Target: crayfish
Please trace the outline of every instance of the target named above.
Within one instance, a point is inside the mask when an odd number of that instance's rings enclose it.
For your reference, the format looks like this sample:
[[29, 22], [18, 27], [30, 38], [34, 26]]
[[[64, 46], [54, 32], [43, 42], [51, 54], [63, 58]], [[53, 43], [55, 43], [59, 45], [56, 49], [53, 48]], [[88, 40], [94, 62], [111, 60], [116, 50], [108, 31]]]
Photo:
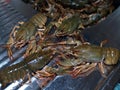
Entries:
[[103, 47], [94, 45], [84, 44], [82, 45], [74, 46], [68, 49], [68, 48], [65, 50], [57, 52], [57, 55], [53, 58], [54, 62], [51, 66], [46, 65], [42, 70], [38, 70], [36, 75], [35, 76], [43, 79], [44, 78], [50, 77], [52, 78], [57, 75], [63, 75], [68, 74], [75, 78], [79, 76], [83, 77], [86, 76], [87, 76], [95, 70], [97, 66], [99, 68], [100, 72], [103, 77], [107, 77], [106, 74], [108, 74], [107, 71], [106, 67], [112, 66], [117, 64], [120, 57], [120, 51], [118, 49], [109, 47]]
[[[36, 44], [37, 40], [37, 37], [42, 38], [43, 33], [45, 30], [45, 25], [47, 21], [47, 17], [44, 15], [40, 13], [39, 13], [34, 16], [28, 21], [24, 23], [23, 23], [19, 26], [15, 26], [10, 34], [9, 41], [8, 39], [7, 45], [4, 46], [7, 47], [8, 51], [8, 55], [12, 61], [14, 58], [13, 59], [13, 54], [11, 48], [12, 47], [17, 48], [19, 49], [27, 44], [28, 44], [28, 45], [25, 55], [26, 55], [30, 54], [27, 52], [31, 51], [31, 54], [33, 51], [33, 53], [37, 51], [39, 49], [35, 47], [37, 47], [37, 42]], [[34, 49], [33, 47], [34, 45]]]
[[25, 83], [26, 81], [24, 80], [30, 81], [30, 77], [33, 76], [34, 76], [36, 70], [41, 69], [48, 63], [49, 63], [52, 58], [52, 54], [53, 54], [51, 50], [43, 51], [40, 50], [40, 51], [33, 53], [27, 57], [22, 61], [21, 62], [11, 66], [7, 67], [4, 69], [0, 71], [0, 83], [1, 83], [3, 88], [9, 83], [11, 83], [15, 81], [16, 80], [23, 79], [22, 83], [21, 84]]
[[59, 0], [33, 0], [35, 1], [31, 4], [35, 7], [33, 8], [37, 8], [38, 11], [47, 13], [47, 15], [50, 14], [49, 16], [50, 16], [55, 19], [60, 18], [58, 17], [62, 17], [68, 14], [68, 13], [75, 14], [76, 14], [76, 13], [80, 15], [82, 23], [84, 26], [85, 27], [89, 27], [105, 19], [105, 18], [108, 14], [112, 13], [115, 8], [113, 5], [114, 0], [113, 2], [113, 0], [108, 1], [110, 0], [63, 0], [65, 1]]

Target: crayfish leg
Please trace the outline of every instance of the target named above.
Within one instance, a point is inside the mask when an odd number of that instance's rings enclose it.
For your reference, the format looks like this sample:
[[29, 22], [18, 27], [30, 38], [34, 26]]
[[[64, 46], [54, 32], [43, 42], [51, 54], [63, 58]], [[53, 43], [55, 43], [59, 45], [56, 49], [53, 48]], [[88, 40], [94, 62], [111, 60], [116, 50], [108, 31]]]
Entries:
[[9, 57], [12, 62], [14, 59], [12, 51], [10, 47], [7, 48], [8, 57]]
[[88, 64], [82, 65], [75, 67], [75, 69], [71, 72], [70, 73], [73, 78], [75, 78], [79, 76], [83, 77], [87, 76], [94, 71], [95, 68], [97, 64], [95, 63], [90, 64], [86, 63]]
[[44, 70], [40, 70], [39, 72], [38, 70], [34, 76], [37, 78], [37, 82], [40, 88], [42, 88], [46, 86], [49, 82], [55, 78], [55, 74], [51, 74], [48, 72]]
[[98, 63], [92, 63], [88, 65], [87, 65], [85, 69], [81, 72], [79, 76], [83, 76], [83, 77], [87, 76], [93, 72], [94, 71], [97, 64]]
[[[27, 84], [30, 84], [31, 82], [31, 76], [28, 72], [27, 76], [28, 80]], [[23, 78], [23, 80], [24, 80], [24, 79]]]
[[103, 64], [103, 62], [99, 62], [101, 63], [98, 63], [99, 70], [102, 76], [102, 77], [107, 78], [106, 74], [105, 76], [106, 72]]
[[44, 70], [41, 70], [36, 72], [38, 76], [36, 77], [41, 78], [41, 76], [44, 77], [50, 77], [54, 75], [55, 74], [52, 74]]
[[[14, 35], [15, 37], [15, 35], [17, 31], [15, 31], [21, 27], [19, 25], [15, 25], [12, 30], [10, 34], [10, 38], [12, 38]], [[25, 23], [23, 22], [18, 22], [18, 24], [22, 25], [23, 24]]]
[[83, 45], [90, 45], [90, 43], [84, 40], [83, 35], [80, 35], [80, 39]]
[[46, 86], [48, 86], [46, 85], [56, 77], [53, 76], [51, 77], [45, 77], [37, 78], [37, 82], [39, 86], [41, 89]]
[[11, 49], [10, 45], [3, 45], [2, 47], [6, 48], [7, 50], [8, 57], [9, 57], [11, 61], [14, 60], [13, 53]]
[[[31, 84], [31, 77], [34, 76], [30, 73], [28, 73], [23, 77], [23, 81], [22, 81], [21, 85], [26, 84]], [[32, 85], [30, 85], [31, 87], [32, 89]]]
[[6, 48], [7, 50], [7, 52], [8, 56], [11, 61], [14, 60], [13, 54], [11, 49], [10, 46], [11, 45], [0, 45], [0, 47]]
[[12, 35], [15, 36], [15, 30], [21, 28], [19, 26], [15, 25], [12, 30], [10, 34], [10, 37], [12, 37]]

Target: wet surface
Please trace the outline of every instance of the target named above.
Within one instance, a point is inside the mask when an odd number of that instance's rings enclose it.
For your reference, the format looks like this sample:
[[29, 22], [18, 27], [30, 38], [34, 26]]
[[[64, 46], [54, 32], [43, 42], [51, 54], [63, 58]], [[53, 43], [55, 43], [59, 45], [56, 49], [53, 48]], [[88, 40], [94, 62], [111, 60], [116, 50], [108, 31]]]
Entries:
[[[120, 81], [120, 64], [118, 64], [114, 70], [110, 73], [107, 79], [103, 79], [98, 71], [96, 69], [93, 73], [86, 77], [82, 78], [80, 77], [76, 78], [72, 78], [72, 77], [67, 75], [63, 76], [59, 76], [54, 79], [44, 90], [95, 90], [96, 88], [96, 86], [98, 86], [97, 90], [113, 90], [113, 88], [117, 82], [119, 79]], [[2, 44], [6, 42], [9, 37], [9, 34], [12, 29], [17, 23], [19, 21], [25, 21], [37, 12], [33, 11], [35, 10], [31, 10], [31, 7], [27, 6], [20, 1], [22, 0], [12, 0], [5, 2], [7, 0], [1, 0], [0, 3], [0, 44]], [[100, 44], [100, 42], [106, 39], [108, 40], [108, 42], [105, 46], [115, 47], [116, 48], [120, 49], [120, 39], [119, 41], [120, 35], [120, 17], [119, 19], [120, 13], [120, 9], [119, 7], [116, 11], [106, 18], [106, 20], [91, 28], [85, 30], [83, 33], [86, 40], [94, 44]], [[6, 50], [2, 48], [0, 48], [0, 68], [10, 65]], [[40, 88], [38, 88], [38, 86], [34, 80], [32, 84], [28, 84], [28, 86], [25, 84], [21, 87], [14, 88], [13, 90], [33, 90], [33, 87], [35, 87], [34, 90], [40, 90]], [[100, 80], [101, 80], [104, 82], [100, 85], [98, 85]], [[22, 57], [20, 56], [16, 58], [18, 60]], [[10, 89], [5, 89], [8, 90]]]

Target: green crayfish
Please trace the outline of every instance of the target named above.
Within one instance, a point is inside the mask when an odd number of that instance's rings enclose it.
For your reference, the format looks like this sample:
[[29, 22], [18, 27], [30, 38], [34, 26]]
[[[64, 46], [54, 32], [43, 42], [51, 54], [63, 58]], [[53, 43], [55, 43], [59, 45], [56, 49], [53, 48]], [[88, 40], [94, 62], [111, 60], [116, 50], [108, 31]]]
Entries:
[[80, 75], [80, 76], [84, 76], [89, 75], [93, 70], [94, 72], [95, 67], [98, 65], [100, 71], [103, 77], [107, 76], [105, 75], [106, 73], [106, 68], [105, 70], [104, 66], [114, 65], [117, 64], [120, 57], [120, 51], [118, 49], [109, 47], [102, 47], [93, 45], [89, 45], [85, 44], [87, 45], [81, 45], [74, 47], [69, 50], [65, 52], [63, 52], [62, 56], [61, 54], [55, 57], [56, 64], [53, 66], [46, 66], [45, 70], [43, 71], [50, 73], [52, 75], [54, 73], [56, 73], [58, 75], [70, 74], [71, 75], [74, 77], [76, 77]]
[[[45, 29], [45, 25], [47, 21], [47, 17], [44, 15], [40, 13], [39, 13], [35, 15], [30, 19], [30, 20], [26, 22], [21, 24], [21, 26], [16, 26], [14, 27], [12, 33], [11, 31], [10, 37], [8, 41], [6, 46], [8, 50], [8, 55], [12, 61], [13, 59], [11, 47], [20, 48], [27, 44], [31, 43], [36, 45], [36, 37], [39, 36], [40, 36], [41, 39], [41, 36], [43, 33]], [[30, 45], [28, 48], [30, 47], [31, 49]], [[35, 40], [34, 42], [32, 41]]]
[[23, 79], [23, 83], [25, 78], [26, 81], [26, 77], [28, 81], [32, 75], [33, 77], [35, 73], [35, 72], [40, 69], [41, 69], [48, 63], [49, 63], [52, 58], [52, 54], [53, 54], [51, 50], [46, 50], [48, 51], [40, 51], [36, 53], [34, 53], [25, 58], [24, 60], [19, 63], [15, 64], [16, 65], [9, 66], [4, 69], [0, 70], [0, 83], [1, 83], [3, 88], [9, 83], [11, 83], [15, 81], [16, 80]]

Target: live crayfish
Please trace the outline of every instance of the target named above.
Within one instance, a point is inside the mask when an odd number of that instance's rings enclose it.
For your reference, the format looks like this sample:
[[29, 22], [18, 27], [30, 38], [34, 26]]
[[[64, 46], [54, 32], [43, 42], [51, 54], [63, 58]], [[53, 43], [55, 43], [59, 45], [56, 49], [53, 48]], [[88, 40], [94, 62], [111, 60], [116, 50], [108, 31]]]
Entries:
[[[106, 74], [105, 73], [104, 69], [102, 65], [105, 64], [106, 66], [109, 65], [113, 65], [117, 64], [118, 61], [120, 56], [120, 51], [118, 49], [112, 48], [108, 48], [92, 45], [81, 44], [76, 46], [77, 45], [70, 47], [72, 48], [66, 48], [66, 50], [60, 51], [55, 51], [55, 53], [56, 54], [52, 59], [56, 61], [55, 62], [52, 66], [46, 66], [46, 63], [48, 63], [50, 59], [47, 58], [51, 56], [52, 56], [51, 51], [46, 54], [45, 55], [44, 51], [41, 53], [44, 53], [39, 55], [43, 56], [43, 60], [45, 59], [45, 61], [40, 61], [40, 62], [33, 64], [28, 63], [30, 58], [31, 59], [37, 58], [35, 57], [32, 58], [33, 54], [31, 57], [28, 57], [28, 62], [26, 59], [27, 64], [21, 68], [20, 68], [22, 65], [19, 67], [17, 72], [22, 71], [20, 70], [19, 69], [24, 69], [26, 73], [28, 71], [26, 71], [27, 69], [25, 68], [28, 68], [28, 70], [35, 70], [35, 72], [34, 76], [39, 79], [42, 80], [43, 78], [46, 79], [43, 83], [47, 84], [47, 80], [49, 80], [53, 79], [54, 76], [59, 75], [69, 74], [73, 76], [74, 77], [80, 76], [84, 76], [88, 75], [94, 70], [97, 65], [99, 66], [102, 73], [102, 74]], [[58, 50], [56, 48], [60, 46], [62, 45], [60, 44], [55, 44], [56, 46], [55, 48], [53, 43], [53, 46], [52, 44], [50, 45], [54, 47], [53, 51], [54, 50]], [[44, 68], [41, 70], [36, 70], [42, 66]], [[8, 71], [9, 73], [10, 69], [9, 69], [5, 71]], [[37, 54], [37, 53], [33, 56], [37, 55], [36, 56], [40, 54]], [[4, 81], [3, 80], [5, 77], [2, 79], [0, 80]], [[4, 72], [1, 73], [5, 74]], [[66, 46], [65, 46], [63, 47], [68, 47]], [[2, 83], [7, 83], [5, 82], [4, 82]], [[13, 67], [12, 69], [14, 70]], [[45, 86], [44, 84], [43, 86]]]
[[[84, 26], [85, 23], [85, 26], [83, 27], [88, 27], [92, 26], [92, 25], [97, 23], [105, 19], [105, 17], [109, 14], [115, 9], [113, 5], [114, 0], [83, 0], [85, 1], [81, 0], [63, 0], [65, 1], [59, 0], [36, 0], [33, 2], [33, 6], [35, 3], [35, 7], [39, 8], [38, 9], [38, 11], [43, 11], [41, 12], [48, 11], [47, 14], [50, 13], [53, 19], [54, 17], [55, 19], [59, 17], [61, 17], [69, 13], [76, 14], [76, 13], [80, 15], [81, 17], [81, 21], [84, 21], [82, 22]], [[95, 18], [92, 17], [95, 16]]]
[[[22, 47], [28, 43], [36, 45], [36, 38], [38, 35], [40, 39], [42, 34], [45, 29], [45, 25], [47, 21], [47, 17], [44, 15], [40, 13], [39, 13], [34, 16], [28, 21], [22, 24], [20, 27], [16, 26], [14, 27], [12, 33], [11, 31], [10, 37], [8, 41], [6, 46], [8, 50], [8, 54], [11, 60], [13, 59], [12, 52], [10, 48], [13, 47], [17, 48], [21, 48]], [[15, 27], [18, 27], [18, 30], [16, 30], [17, 28]], [[34, 48], [34, 52], [35, 50], [37, 48]], [[28, 49], [29, 50], [29, 46]], [[26, 52], [28, 54], [27, 52], [29, 51]]]
[[81, 20], [79, 16], [80, 15], [74, 15], [69, 18], [62, 21], [62, 22], [55, 32], [56, 35], [63, 34], [63, 35], [66, 34], [71, 34], [76, 31], [79, 32], [75, 29], [79, 29], [78, 28], [82, 23], [81, 24]]
[[[46, 30], [45, 26], [46, 20], [47, 22], [47, 17], [46, 17], [40, 13], [34, 16], [27, 22], [26, 22], [20, 26], [20, 29], [19, 27], [17, 31], [15, 27], [11, 33], [10, 38], [7, 43], [7, 46], [9, 50], [8, 53], [11, 59], [12, 52], [10, 51], [10, 47], [21, 48], [25, 45], [27, 45], [27, 48], [25, 53], [26, 55], [25, 57], [29, 56], [27, 57], [29, 58], [27, 58], [22, 62], [15, 65], [9, 67], [1, 71], [0, 72], [0, 73], [3, 77], [0, 78], [2, 83], [3, 83], [3, 85], [16, 79], [18, 79], [24, 76], [31, 70], [33, 70], [33, 71], [41, 67], [41, 65], [45, 65], [47, 61], [51, 59], [48, 59], [52, 56], [51, 53], [51, 52], [47, 54], [46, 54], [45, 58], [44, 57], [45, 56], [40, 54], [43, 53], [44, 53], [43, 49], [41, 44], [43, 44], [43, 47], [46, 42], [42, 41], [42, 43], [41, 43], [38, 42], [42, 40], [39, 40], [39, 38], [41, 39], [45, 39], [42, 37], [43, 29], [44, 31]], [[32, 57], [36, 56], [35, 58], [38, 58], [39, 55], [44, 56], [43, 57], [44, 60], [45, 59], [45, 61], [41, 60], [43, 61], [38, 62], [34, 65], [35, 64], [27, 64], [29, 61], [35, 59]], [[45, 46], [61, 45], [61, 41], [60, 43], [55, 43], [51, 44], [49, 43], [46, 45]], [[24, 73], [21, 75], [16, 76], [16, 74], [19, 74], [19, 71]], [[71, 28], [73, 28], [68, 26], [67, 27], [65, 27], [65, 30], [67, 30], [66, 28], [68, 27], [70, 29]], [[37, 40], [37, 35], [36, 35], [37, 33], [39, 37]], [[39, 30], [37, 30], [37, 28], [40, 29], [40, 33]], [[12, 76], [15, 76], [15, 78], [12, 78]], [[40, 50], [42, 52], [40, 53], [39, 52]], [[70, 22], [74, 23], [72, 21], [72, 20]], [[77, 27], [76, 25], [75, 29]], [[68, 44], [67, 42], [66, 44]], [[5, 74], [5, 78], [4, 76]], [[32, 31], [29, 31], [30, 30]]]
[[40, 51], [32, 54], [27, 57], [22, 61], [21, 62], [14, 65], [8, 67], [0, 71], [0, 83], [1, 83], [3, 88], [9, 83], [11, 83], [16, 80], [23, 79], [23, 82], [27, 82], [25, 81], [24, 80], [26, 75], [27, 80], [30, 79], [31, 75], [33, 76], [33, 74], [34, 74], [36, 70], [42, 69], [47, 63], [49, 63], [52, 58], [52, 54], [53, 54], [51, 50], [46, 50], [48, 51]]
[[[89, 75], [93, 70], [94, 72], [95, 67], [98, 66], [101, 73], [103, 77], [105, 76], [106, 78], [106, 68], [103, 67], [106, 66], [113, 65], [117, 64], [120, 57], [120, 52], [119, 50], [115, 48], [103, 47], [92, 45], [80, 45], [76, 47], [74, 47], [65, 52], [64, 53], [63, 55], [59, 55], [54, 58], [56, 62], [56, 64], [52, 66], [46, 66], [44, 69], [44, 70], [38, 72], [41, 76], [41, 73], [46, 72], [50, 73], [48, 75], [49, 77], [51, 73], [51, 76], [53, 76], [53, 74], [61, 75], [68, 74], [72, 75], [74, 77], [81, 76], [85, 76]], [[47, 74], [45, 75], [47, 76]]]
[[[48, 26], [45, 26], [45, 25], [47, 21], [47, 17], [44, 15], [40, 13], [39, 13], [34, 16], [28, 21], [22, 24], [20, 27], [16, 26], [14, 27], [12, 33], [11, 31], [10, 37], [8, 41], [6, 46], [8, 50], [8, 55], [12, 61], [12, 59], [13, 59], [11, 47], [13, 47], [19, 49], [26, 45], [27, 45], [27, 48], [25, 53], [24, 56], [28, 56], [28, 55], [38, 51], [41, 49], [42, 49], [42, 45], [41, 45], [44, 41], [45, 43], [48, 42], [44, 40], [46, 40], [46, 35], [50, 30], [53, 25], [54, 27], [53, 21], [52, 23], [50, 22]], [[80, 20], [77, 19], [80, 19], [79, 16], [73, 15], [75, 16], [73, 16], [69, 18], [64, 20], [63, 18], [63, 22], [60, 23], [60, 27], [58, 24], [58, 27], [56, 31], [55, 30], [56, 35], [62, 32], [61, 30], [64, 29], [64, 32], [62, 33], [73, 33], [76, 28], [77, 28], [80, 23]], [[73, 24], [73, 27], [71, 27], [71, 24]], [[49, 39], [49, 36], [48, 37]]]
[[48, 24], [48, 26], [46, 26], [46, 28], [47, 30], [45, 31], [50, 32], [51, 28], [54, 27], [55, 31], [54, 32], [51, 36], [55, 37], [58, 36], [56, 37], [65, 36], [75, 36], [73, 35], [79, 36], [78, 33], [79, 35], [81, 31], [84, 27], [82, 24], [80, 16], [77, 14], [73, 15], [71, 14], [69, 15], [70, 14], [66, 15], [66, 16], [62, 18], [60, 17], [57, 21], [53, 21]]

